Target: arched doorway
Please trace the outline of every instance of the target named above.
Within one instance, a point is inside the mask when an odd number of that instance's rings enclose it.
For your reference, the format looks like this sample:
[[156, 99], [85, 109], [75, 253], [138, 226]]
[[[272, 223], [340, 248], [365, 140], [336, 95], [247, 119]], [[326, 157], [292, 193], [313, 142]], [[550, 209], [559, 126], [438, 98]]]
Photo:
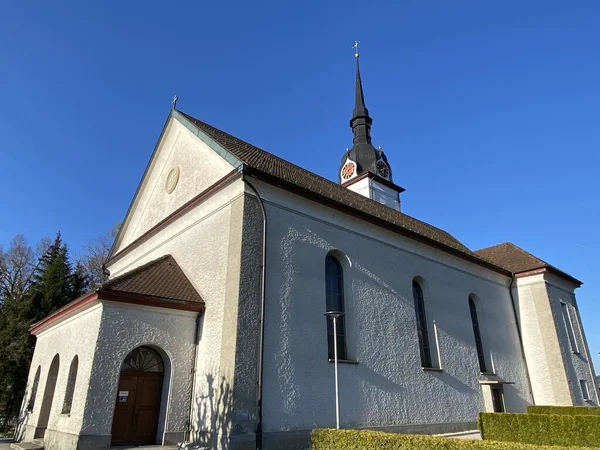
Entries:
[[47, 427], [51, 411], [59, 370], [59, 355], [56, 354], [51, 363], [49, 370], [43, 397], [37, 426], [35, 432], [35, 438], [43, 438]]
[[163, 360], [159, 353], [153, 348], [143, 346], [135, 349], [126, 357], [121, 367], [119, 383], [111, 433], [113, 444], [151, 444], [156, 442], [156, 437], [164, 375], [164, 365]]

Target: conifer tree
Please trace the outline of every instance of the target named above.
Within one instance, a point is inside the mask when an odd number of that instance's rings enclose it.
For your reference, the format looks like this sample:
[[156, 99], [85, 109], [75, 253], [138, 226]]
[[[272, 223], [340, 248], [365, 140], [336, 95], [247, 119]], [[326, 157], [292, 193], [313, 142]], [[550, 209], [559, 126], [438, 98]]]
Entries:
[[32, 286], [30, 290], [30, 319], [33, 323], [42, 319], [84, 293], [87, 287], [85, 277], [80, 270], [73, 271], [68, 255], [67, 245], [63, 243], [60, 233], [58, 233], [54, 241], [43, 256], [33, 278]]
[[[12, 258], [21, 263], [16, 269], [6, 256], [16, 247], [12, 246], [8, 253], [0, 253], [0, 298], [0, 404], [4, 406], [5, 419], [3, 424], [17, 413], [24, 394], [35, 343], [35, 337], [31, 336], [29, 330], [32, 324], [39, 321], [84, 293], [88, 284], [85, 276], [79, 266], [73, 271], [69, 258], [67, 246], [63, 242], [59, 232], [35, 265], [32, 260], [32, 252], [22, 238], [20, 252], [29, 256], [28, 264], [21, 264], [22, 259]], [[20, 274], [21, 266], [30, 268], [27, 277], [23, 281], [7, 283], [17, 277], [13, 274]]]

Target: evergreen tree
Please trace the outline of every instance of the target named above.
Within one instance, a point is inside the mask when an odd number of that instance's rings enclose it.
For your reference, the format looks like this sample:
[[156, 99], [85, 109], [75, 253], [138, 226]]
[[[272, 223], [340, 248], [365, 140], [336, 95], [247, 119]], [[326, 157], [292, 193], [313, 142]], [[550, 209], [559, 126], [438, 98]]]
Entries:
[[87, 288], [87, 282], [80, 270], [73, 271], [68, 255], [67, 245], [63, 243], [59, 232], [54, 241], [42, 257], [39, 265], [33, 277], [33, 282], [30, 291], [30, 319], [33, 323], [42, 319], [84, 293]]
[[[29, 332], [31, 325], [47, 316], [84, 293], [88, 286], [87, 280], [80, 267], [73, 271], [69, 258], [67, 246], [63, 242], [59, 232], [53, 242], [49, 246], [43, 245], [46, 249], [37, 264], [23, 262], [26, 258], [6, 258], [15, 247], [6, 253], [0, 252], [0, 335], [0, 402], [4, 407], [5, 419], [3, 425], [18, 412], [25, 390], [31, 361], [36, 340]], [[22, 238], [19, 242], [20, 253], [28, 255], [30, 261], [32, 253]], [[22, 267], [31, 267], [30, 271], [25, 279], [21, 275]], [[14, 260], [20, 262], [18, 267], [10, 263]], [[11, 282], [20, 277], [26, 281]]]

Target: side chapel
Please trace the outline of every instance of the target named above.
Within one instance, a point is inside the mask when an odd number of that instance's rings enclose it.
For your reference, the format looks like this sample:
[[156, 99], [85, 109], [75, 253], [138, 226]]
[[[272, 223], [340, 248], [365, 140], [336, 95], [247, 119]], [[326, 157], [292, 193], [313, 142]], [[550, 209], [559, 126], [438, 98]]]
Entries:
[[[364, 427], [401, 432], [438, 433], [474, 429], [478, 411], [524, 412], [527, 405], [599, 405], [592, 364], [574, 292], [582, 282], [510, 242], [472, 251], [449, 233], [402, 213], [401, 193], [386, 154], [371, 143], [371, 117], [365, 103], [357, 54], [355, 104], [350, 124], [354, 145], [343, 154], [336, 184], [172, 108], [106, 264], [109, 281], [37, 323], [31, 329], [37, 340], [16, 437], [23, 442], [38, 442], [47, 449], [106, 449], [119, 444], [174, 444], [185, 441], [217, 449], [254, 449], [307, 448], [312, 428], [335, 426], [334, 343], [338, 345], [341, 427]], [[323, 312], [341, 310], [337, 334]]]

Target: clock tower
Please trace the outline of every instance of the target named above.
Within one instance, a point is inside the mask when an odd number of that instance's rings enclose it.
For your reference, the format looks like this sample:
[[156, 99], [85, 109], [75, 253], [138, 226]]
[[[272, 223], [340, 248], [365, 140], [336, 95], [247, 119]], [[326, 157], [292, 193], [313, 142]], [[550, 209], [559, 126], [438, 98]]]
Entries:
[[393, 182], [391, 167], [383, 150], [372, 145], [370, 132], [372, 121], [365, 103], [359, 65], [359, 55], [357, 50], [355, 55], [356, 61], [356, 72], [355, 105], [350, 125], [353, 132], [353, 146], [347, 150], [342, 159], [339, 172], [339, 183], [349, 189], [400, 211], [400, 201], [399, 194], [405, 190]]

